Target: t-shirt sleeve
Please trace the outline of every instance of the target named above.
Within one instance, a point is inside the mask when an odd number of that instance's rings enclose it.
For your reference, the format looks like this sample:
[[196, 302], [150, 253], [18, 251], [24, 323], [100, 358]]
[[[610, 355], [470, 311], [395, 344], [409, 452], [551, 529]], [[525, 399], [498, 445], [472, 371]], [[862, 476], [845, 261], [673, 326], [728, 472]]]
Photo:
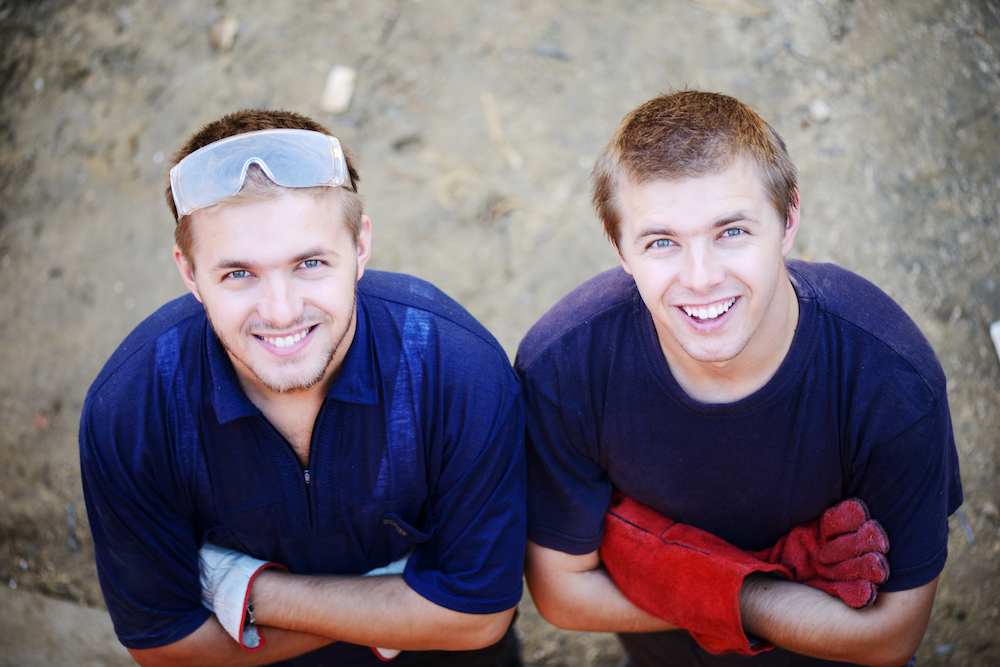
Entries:
[[896, 591], [913, 589], [932, 581], [943, 569], [947, 555], [948, 517], [958, 509], [963, 499], [958, 462], [947, 399], [943, 394], [920, 419], [900, 434], [886, 441], [862, 446], [853, 463], [855, 469], [854, 486], [847, 495], [860, 497], [866, 501], [874, 517], [881, 522], [890, 538], [889, 562], [891, 576], [879, 590]]
[[592, 403], [592, 395], [601, 385], [591, 382], [589, 364], [557, 364], [552, 352], [544, 352], [524, 367], [518, 366], [525, 395], [526, 425], [526, 456], [528, 471], [528, 538], [541, 546], [575, 555], [588, 554], [598, 549], [603, 531], [603, 520], [611, 495], [611, 484], [602, 467], [598, 443], [596, 409]]
[[196, 536], [190, 520], [173, 504], [167, 502], [161, 488], [179, 483], [176, 469], [154, 443], [163, 444], [162, 423], [152, 423], [159, 418], [130, 400], [136, 393], [111, 381], [89, 396], [84, 408], [79, 435], [82, 479], [101, 588], [118, 637], [125, 647], [136, 649], [153, 648], [175, 642], [197, 629], [211, 614], [200, 602]]

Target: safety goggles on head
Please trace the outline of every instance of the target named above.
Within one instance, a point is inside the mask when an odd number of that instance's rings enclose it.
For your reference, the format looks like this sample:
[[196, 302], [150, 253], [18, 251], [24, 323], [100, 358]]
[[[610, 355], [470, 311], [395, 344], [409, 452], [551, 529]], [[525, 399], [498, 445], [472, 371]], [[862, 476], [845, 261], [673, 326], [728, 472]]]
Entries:
[[207, 145], [189, 154], [170, 170], [170, 185], [179, 218], [234, 195], [242, 188], [250, 165], [255, 163], [277, 185], [290, 188], [300, 188], [320, 186], [340, 186], [347, 180], [348, 172], [342, 148], [337, 138], [319, 132], [296, 129], [269, 129], [237, 134]]

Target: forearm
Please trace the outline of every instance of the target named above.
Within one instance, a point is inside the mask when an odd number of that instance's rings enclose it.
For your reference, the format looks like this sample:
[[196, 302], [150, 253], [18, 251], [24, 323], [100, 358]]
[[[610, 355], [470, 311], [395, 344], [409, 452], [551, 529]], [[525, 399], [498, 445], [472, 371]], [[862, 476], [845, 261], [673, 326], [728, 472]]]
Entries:
[[676, 629], [675, 627], [639, 608], [625, 598], [602, 567], [597, 553], [575, 556], [548, 549], [529, 541], [525, 569], [525, 575], [533, 600], [541, 615], [552, 624], [567, 630], [598, 632], [650, 632]]
[[565, 576], [565, 585], [550, 589], [529, 583], [536, 606], [543, 617], [557, 627], [568, 630], [595, 632], [651, 632], [676, 629], [675, 627], [637, 607], [624, 597], [603, 568]]
[[486, 647], [499, 641], [510, 624], [514, 609], [492, 614], [470, 614], [454, 611], [431, 602], [411, 589], [399, 575], [367, 577], [347, 576], [302, 576], [268, 570], [258, 575], [251, 590], [251, 599], [258, 624], [327, 637], [356, 644], [403, 650], [468, 650]]
[[904, 664], [913, 656], [926, 628], [936, 588], [936, 580], [917, 589], [892, 593], [882, 593], [871, 607], [853, 610], [839, 600], [811, 587], [791, 582], [749, 576], [740, 594], [740, 608], [744, 630], [797, 653], [819, 658], [867, 665], [892, 667]]
[[196, 631], [184, 638], [168, 645], [151, 649], [130, 649], [129, 653], [141, 667], [175, 667], [179, 665], [194, 667], [251, 667], [288, 659], [314, 650], [332, 642], [330, 638], [270, 627], [260, 629], [267, 645], [256, 651], [248, 651], [240, 647], [225, 631], [213, 615]]

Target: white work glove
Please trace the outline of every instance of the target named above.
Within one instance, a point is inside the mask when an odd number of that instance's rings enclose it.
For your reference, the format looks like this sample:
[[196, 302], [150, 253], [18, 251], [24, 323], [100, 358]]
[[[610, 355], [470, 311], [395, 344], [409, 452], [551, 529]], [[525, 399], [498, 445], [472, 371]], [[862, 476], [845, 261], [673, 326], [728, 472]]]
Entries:
[[269, 567], [274, 567], [287, 571], [282, 565], [257, 559], [239, 552], [206, 542], [199, 552], [199, 569], [203, 605], [214, 613], [225, 630], [246, 650], [257, 650], [265, 645], [254, 623], [251, 609], [249, 623], [246, 622], [250, 588], [257, 573]]
[[[199, 566], [203, 605], [215, 614], [224, 628], [245, 650], [257, 650], [263, 646], [262, 639], [251, 617], [249, 625], [245, 622], [247, 614], [250, 588], [254, 579], [259, 572], [269, 567], [275, 567], [287, 572], [287, 568], [277, 563], [264, 561], [239, 552], [206, 542], [199, 552]], [[377, 576], [403, 573], [409, 554], [386, 566], [374, 569], [361, 576]], [[376, 656], [385, 662], [399, 656], [400, 650], [371, 647]]]

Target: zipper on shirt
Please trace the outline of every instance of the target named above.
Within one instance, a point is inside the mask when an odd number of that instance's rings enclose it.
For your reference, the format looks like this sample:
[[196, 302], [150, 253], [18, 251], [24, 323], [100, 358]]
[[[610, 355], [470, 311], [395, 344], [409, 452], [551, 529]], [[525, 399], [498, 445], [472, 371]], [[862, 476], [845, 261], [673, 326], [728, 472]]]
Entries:
[[303, 521], [307, 531], [311, 531], [315, 529], [311, 493], [311, 473], [308, 467], [303, 466], [295, 450], [288, 441], [267, 419], [262, 417], [262, 421], [267, 425], [274, 437], [285, 445], [290, 464], [295, 466], [302, 474], [304, 488], [300, 488], [304, 496], [304, 514]]
[[307, 529], [311, 531], [315, 529], [310, 483], [311, 481], [311, 474], [309, 468], [303, 468], [303, 477], [305, 488], [305, 508]]

